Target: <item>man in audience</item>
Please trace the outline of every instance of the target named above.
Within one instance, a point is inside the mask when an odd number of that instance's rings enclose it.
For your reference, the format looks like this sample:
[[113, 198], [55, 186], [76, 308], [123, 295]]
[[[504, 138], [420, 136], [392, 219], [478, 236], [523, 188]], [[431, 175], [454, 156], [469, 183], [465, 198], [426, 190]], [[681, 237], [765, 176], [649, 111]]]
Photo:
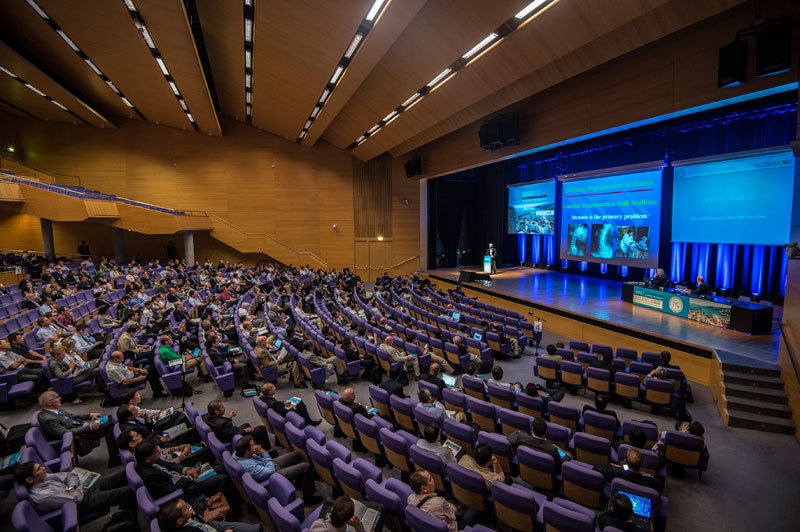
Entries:
[[123, 351], [113, 351], [110, 356], [109, 361], [106, 365], [106, 374], [110, 380], [120, 385], [136, 387], [142, 381], [147, 379], [153, 393], [153, 398], [167, 397], [169, 395], [163, 392], [163, 386], [160, 380], [158, 373], [152, 365], [148, 365], [144, 368], [140, 368], [132, 366], [126, 366], [124, 363]]
[[353, 388], [346, 388], [342, 393], [339, 402], [352, 410], [354, 414], [360, 414], [367, 418], [371, 417], [368, 413], [366, 408], [359, 403], [355, 401], [355, 392]]
[[417, 381], [420, 380], [420, 373], [418, 356], [405, 355], [393, 346], [394, 339], [392, 335], [386, 335], [383, 344], [379, 346], [379, 349], [388, 354], [392, 362], [403, 362], [408, 370], [413, 370]]
[[137, 407], [137, 413], [136, 417], [147, 423], [151, 424], [154, 431], [159, 432], [182, 424], [191, 429], [193, 426], [184, 412], [176, 409], [170, 414], [163, 410], [141, 408], [142, 397], [138, 389], [133, 388], [124, 391], [121, 395], [120, 400], [122, 406], [128, 405]]
[[266, 480], [273, 474], [278, 472], [293, 483], [297, 489], [302, 489], [304, 505], [310, 505], [322, 502], [322, 498], [315, 494], [314, 471], [307, 462], [302, 461], [301, 456], [296, 452], [286, 453], [273, 459], [262, 447], [255, 442], [251, 436], [245, 435], [236, 442], [234, 459], [240, 463], [245, 472], [250, 474], [256, 482], [262, 482]]
[[494, 366], [492, 369], [492, 377], [487, 381], [490, 383], [494, 383], [494, 384], [508, 388], [515, 394], [521, 390], [522, 386], [520, 383], [514, 383], [502, 382], [504, 374], [503, 368], [499, 366]]
[[172, 462], [162, 461], [160, 447], [149, 440], [144, 440], [135, 447], [134, 455], [136, 462], [135, 470], [142, 480], [152, 498], [158, 499], [171, 493], [177, 489], [181, 489], [186, 497], [190, 500], [200, 497], [209, 497], [216, 493], [223, 492], [230, 503], [238, 499], [228, 477], [220, 467], [216, 474], [198, 481], [199, 469], [186, 467]]
[[499, 461], [488, 444], [484, 443], [480, 443], [474, 447], [473, 456], [465, 455], [459, 460], [458, 464], [467, 469], [476, 472], [481, 475], [484, 479], [487, 490], [491, 490], [491, 486], [493, 482], [498, 481], [509, 484], [513, 483], [511, 477], [506, 476]]
[[152, 359], [152, 351], [149, 345], [138, 345], [134, 337], [139, 328], [139, 324], [129, 324], [125, 332], [120, 337], [117, 342], [117, 349], [121, 351], [127, 357], [135, 359], [142, 358]]
[[660, 493], [663, 485], [652, 476], [641, 471], [644, 463], [643, 457], [638, 449], [634, 448], [629, 448], [626, 454], [623, 464], [627, 464], [627, 470], [621, 465], [608, 463], [596, 465], [593, 469], [603, 474], [606, 482], [609, 483], [615, 478], [620, 478], [647, 487], [654, 489]]
[[322, 420], [312, 420], [305, 402], [301, 400], [298, 404], [288, 400], [282, 402], [274, 397], [277, 391], [276, 386], [272, 383], [265, 383], [261, 388], [261, 400], [271, 409], [277, 414], [284, 418], [290, 411], [294, 411], [303, 418], [307, 426], [318, 426]]
[[[436, 400], [428, 389], [419, 389], [418, 396], [419, 402], [416, 406], [430, 413], [439, 417], [441, 424], [449, 416], [443, 404]], [[465, 415], [461, 412], [457, 412], [452, 416], [456, 421], [461, 422], [465, 420]]]
[[566, 461], [572, 458], [570, 453], [562, 450], [564, 456], [562, 457], [558, 447], [546, 440], [547, 423], [541, 418], [535, 418], [533, 422], [533, 428], [532, 435], [519, 431], [512, 432], [508, 437], [509, 443], [516, 449], [521, 445], [546, 454], [550, 455], [553, 459], [556, 468], [556, 472], [560, 472], [561, 464]]
[[620, 440], [615, 441], [612, 445], [615, 450], [618, 450], [619, 446], [623, 444], [626, 444], [639, 449], [646, 449], [647, 443], [647, 436], [643, 429], [635, 426], [628, 434], [628, 441]]
[[609, 399], [607, 395], [595, 394], [595, 406], [588, 405], [584, 405], [582, 411], [582, 415], [589, 410], [601, 414], [613, 417], [615, 419], [618, 430], [620, 424], [616, 412], [612, 410], [607, 409]]
[[[455, 335], [452, 340], [454, 345], [458, 348], [460, 357], [469, 356], [469, 362], [477, 361], [480, 363], [478, 356], [474, 354], [469, 352], [463, 337], [459, 335]], [[442, 366], [445, 370], [446, 373], [451, 374], [454, 372], [453, 368], [449, 366], [446, 362]]]
[[[182, 463], [192, 452], [190, 444], [183, 444], [177, 446], [160, 448], [162, 460], [170, 462]], [[143, 436], [137, 431], [132, 429], [128, 429], [123, 431], [116, 440], [117, 445], [120, 450], [124, 450], [130, 452], [134, 457], [135, 448], [140, 442], [144, 440]], [[153, 442], [158, 445], [159, 442]]]
[[438, 363], [435, 362], [430, 365], [428, 373], [421, 375], [420, 380], [428, 382], [435, 385], [439, 388], [440, 392], [447, 387], [445, 383], [440, 376], [441, 368]]
[[593, 359], [590, 363], [590, 367], [594, 368], [601, 369], [608, 371], [610, 375], [610, 380], [613, 382], [616, 371], [613, 365], [613, 353], [603, 353], [599, 359]]
[[51, 387], [48, 379], [47, 379], [41, 366], [46, 360], [42, 355], [26, 349], [19, 348], [15, 349], [10, 342], [20, 343], [16, 340], [22, 338], [22, 333], [16, 332], [11, 334], [8, 338], [0, 340], [0, 365], [5, 370], [15, 371], [19, 368], [19, 372], [16, 375], [18, 381], [23, 382], [34, 381], [35, 391], [40, 391]]
[[425, 426], [423, 433], [423, 437], [418, 440], [417, 446], [440, 457], [440, 458], [445, 465], [450, 462], [455, 460], [455, 457], [449, 449], [443, 446], [440, 442], [440, 430], [438, 426], [433, 424]]
[[407, 505], [412, 505], [420, 509], [434, 517], [444, 522], [447, 527], [449, 532], [456, 532], [459, 530], [458, 521], [458, 514], [456, 506], [448, 501], [443, 497], [436, 494], [434, 480], [431, 474], [427, 471], [421, 470], [410, 475], [409, 484], [414, 493], [409, 495], [407, 501]]
[[548, 344], [546, 347], [546, 354], [539, 355], [540, 356], [554, 360], [559, 363], [562, 361], [563, 357], [557, 354], [557, 347], [553, 344]]
[[146, 439], [163, 443], [168, 442], [175, 445], [187, 443], [199, 443], [200, 439], [199, 434], [194, 429], [184, 416], [185, 425], [177, 430], [178, 434], [172, 438], [164, 434], [163, 429], [169, 428], [163, 425], [156, 430], [154, 425], [140, 418], [138, 408], [132, 404], [127, 404], [120, 407], [117, 412], [118, 423], [121, 430], [134, 430], [140, 434]]
[[[98, 360], [87, 363], [73, 359], [67, 360], [67, 355], [64, 347], [59, 345], [51, 349], [49, 353], [51, 357], [48, 362], [48, 368], [55, 379], [64, 379], [71, 377], [74, 385], [80, 384], [89, 380], [100, 380], [100, 375], [98, 365]], [[76, 397], [72, 402], [76, 404], [82, 401]]]
[[314, 521], [311, 525], [310, 532], [345, 532], [350, 526], [357, 532], [366, 532], [364, 527], [360, 520], [355, 514], [355, 506], [353, 500], [347, 496], [340, 496], [334, 503], [329, 515], [328, 519], [321, 518]]
[[75, 332], [71, 338], [75, 341], [75, 345], [78, 351], [83, 355], [85, 354], [87, 359], [97, 359], [103, 354], [103, 342], [94, 338], [94, 337], [89, 334], [88, 326], [84, 323], [80, 323], [76, 325]]
[[113, 467], [118, 461], [118, 455], [111, 433], [112, 427], [111, 423], [100, 424], [101, 413], [81, 414], [72, 414], [61, 408], [61, 398], [57, 392], [51, 390], [41, 394], [39, 401], [41, 408], [38, 419], [46, 440], [60, 440], [65, 432], [72, 432], [74, 436], [75, 450], [79, 456], [86, 456], [95, 446], [94, 442], [105, 437], [109, 454], [109, 467]]
[[643, 529], [631, 521], [633, 513], [633, 506], [628, 496], [622, 493], [617, 493], [612, 497], [610, 510], [602, 514], [598, 518], [598, 525], [602, 530], [609, 526], [624, 532], [649, 532], [649, 529]]
[[[37, 327], [35, 334], [36, 338], [42, 343], [49, 342], [53, 343], [58, 341], [62, 335], [62, 334], [52, 323], [51, 319], [45, 315], [37, 320]], [[65, 337], [71, 333], [64, 333]]]
[[191, 505], [181, 498], [175, 498], [167, 501], [160, 506], [158, 514], [159, 529], [163, 532], [261, 532], [263, 529], [261, 524], [255, 524], [227, 521], [207, 521], [200, 515], [195, 512]]
[[251, 367], [244, 356], [239, 353], [228, 351], [224, 352], [220, 345], [219, 339], [216, 335], [206, 341], [207, 348], [207, 352], [212, 363], [216, 366], [222, 366], [226, 362], [230, 362], [234, 376], [240, 380], [242, 388], [251, 388], [256, 386], [253, 383]]
[[81, 477], [75, 472], [48, 473], [44, 466], [36, 462], [30, 461], [17, 466], [14, 475], [16, 483], [28, 490], [31, 502], [38, 512], [42, 514], [59, 509], [66, 503], [71, 502], [76, 503], [79, 517], [94, 513], [108, 513], [112, 507], [118, 506], [122, 510], [131, 511], [134, 516], [138, 513], [135, 495], [131, 490], [124, 470], [113, 474], [100, 476], [90, 488], [85, 488], [82, 484]]
[[387, 392], [391, 395], [395, 395], [400, 398], [405, 398], [405, 393], [403, 389], [403, 386], [400, 381], [403, 375], [403, 368], [400, 366], [392, 366], [388, 374], [384, 375], [382, 379], [379, 387]]
[[199, 355], [197, 356], [187, 353], [181, 355], [173, 349], [173, 341], [170, 335], [165, 334], [160, 337], [161, 345], [158, 350], [158, 355], [166, 367], [174, 361], [182, 361], [185, 372], [193, 368], [198, 368], [198, 379], [209, 375], [205, 362]]
[[320, 349], [314, 346], [312, 341], [308, 340], [304, 343], [303, 354], [307, 355], [308, 361], [311, 366], [325, 368], [326, 381], [332, 370], [336, 376], [338, 384], [345, 384], [350, 382], [349, 376], [345, 375], [335, 356], [331, 356], [327, 358], [323, 357]]
[[267, 336], [261, 335], [256, 338], [254, 352], [259, 361], [264, 368], [268, 368], [277, 365], [279, 374], [284, 373], [290, 373], [293, 384], [295, 388], [306, 388], [309, 386], [305, 382], [305, 378], [301, 366], [288, 351], [286, 348], [275, 348], [274, 345], [270, 345]]
[[237, 414], [233, 410], [225, 417], [225, 406], [223, 402], [218, 400], [213, 400], [208, 403], [207, 415], [203, 418], [213, 432], [222, 443], [230, 443], [235, 435], [251, 435], [255, 441], [265, 449], [270, 450], [271, 446], [267, 429], [263, 425], [253, 428], [247, 423], [238, 426], [233, 423], [232, 419]]

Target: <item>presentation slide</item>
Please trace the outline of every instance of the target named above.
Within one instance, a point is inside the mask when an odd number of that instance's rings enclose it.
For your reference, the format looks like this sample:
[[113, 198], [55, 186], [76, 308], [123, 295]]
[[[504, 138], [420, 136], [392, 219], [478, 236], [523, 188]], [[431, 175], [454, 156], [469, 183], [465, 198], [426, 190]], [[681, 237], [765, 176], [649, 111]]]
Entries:
[[766, 245], [784, 245], [789, 243], [791, 222], [795, 159], [791, 151], [775, 151], [747, 156], [734, 156], [713, 161], [706, 160], [675, 162], [673, 193], [672, 240], [678, 242]]
[[562, 178], [562, 187], [560, 237], [560, 258], [566, 259], [650, 268], [657, 268], [659, 243], [662, 179], [662, 166], [658, 165], [624, 172], [616, 172], [610, 175], [608, 170], [598, 173], [597, 177], [587, 176]]
[[508, 233], [523, 234], [537, 234], [550, 235], [555, 234], [555, 189], [556, 181], [552, 179], [544, 181], [508, 186], [508, 222], [507, 229]]

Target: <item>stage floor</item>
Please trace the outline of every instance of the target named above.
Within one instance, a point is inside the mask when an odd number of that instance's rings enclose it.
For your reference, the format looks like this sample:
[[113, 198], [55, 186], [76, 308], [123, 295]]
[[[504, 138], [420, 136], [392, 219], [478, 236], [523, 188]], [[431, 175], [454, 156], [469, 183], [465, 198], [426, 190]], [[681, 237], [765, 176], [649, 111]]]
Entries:
[[[777, 327], [769, 335], [750, 335], [697, 322], [621, 301], [621, 282], [546, 270], [517, 267], [500, 270], [492, 276], [493, 287], [485, 287], [480, 283], [465, 283], [487, 290], [575, 313], [688, 343], [724, 351], [773, 364], [777, 363], [780, 335]], [[458, 279], [459, 269], [436, 269], [425, 273], [451, 279]], [[780, 317], [783, 308], [775, 306], [775, 317]], [[466, 267], [463, 269], [472, 270], [477, 268]]]

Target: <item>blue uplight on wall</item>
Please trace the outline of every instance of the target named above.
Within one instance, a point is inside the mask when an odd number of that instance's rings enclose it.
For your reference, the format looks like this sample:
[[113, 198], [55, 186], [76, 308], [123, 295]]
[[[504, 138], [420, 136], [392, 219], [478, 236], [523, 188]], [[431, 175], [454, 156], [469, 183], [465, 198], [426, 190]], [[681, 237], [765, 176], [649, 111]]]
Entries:
[[608, 264], [604, 263], [601, 263], [600, 266], [600, 270], [601, 274], [606, 274], [608, 270]]
[[518, 245], [519, 259], [519, 263], [524, 263], [526, 259], [526, 234], [518, 234]]

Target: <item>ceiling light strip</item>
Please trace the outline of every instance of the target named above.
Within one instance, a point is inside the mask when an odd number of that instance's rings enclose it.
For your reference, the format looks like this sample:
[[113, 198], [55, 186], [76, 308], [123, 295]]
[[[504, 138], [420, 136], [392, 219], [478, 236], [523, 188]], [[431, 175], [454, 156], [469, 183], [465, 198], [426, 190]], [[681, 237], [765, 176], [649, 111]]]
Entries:
[[343, 77], [358, 50], [362, 45], [367, 35], [379, 20], [391, 0], [374, 0], [355, 33], [325, 86], [317, 103], [311, 111], [307, 121], [297, 138], [297, 142], [302, 141], [305, 137], [327, 102], [331, 94]]
[[252, 87], [253, 81], [254, 49], [255, 13], [254, 0], [244, 0], [243, 10], [244, 42], [244, 61], [245, 83], [244, 91], [245, 93], [245, 121], [252, 125], [252, 114], [253, 92]]
[[[426, 96], [443, 85], [461, 70], [476, 60], [511, 34], [536, 17], [559, 0], [534, 0], [502, 25], [479, 42], [424, 86], [354, 141], [347, 149], [353, 149], [396, 119], [403, 113], [418, 103]], [[376, 4], [381, 0], [376, 0]]]
[[[148, 47], [160, 71], [163, 75], [181, 108], [194, 130], [199, 131], [198, 127], [164, 59], [146, 25], [145, 21], [134, 0], [122, 0], [126, 7], [137, 30], [140, 34]], [[123, 102], [128, 106], [133, 107], [128, 99], [123, 97]], [[116, 87], [110, 86], [117, 92]]]
[[[142, 113], [126, 98], [124, 94], [111, 83], [109, 79], [102, 71], [77, 45], [63, 30], [44, 10], [35, 0], [26, 0], [27, 3], [56, 33], [90, 68], [93, 72], [105, 82], [125, 104], [133, 110], [141, 119], [146, 119]], [[132, 4], [132, 0], [124, 0], [127, 6]], [[93, 113], [100, 116], [97, 112], [90, 108]], [[77, 115], [82, 121], [86, 121]], [[68, 111], [73, 114], [72, 111]]]
[[[34, 93], [72, 115], [80, 118], [80, 117], [71, 111], [64, 105], [55, 100], [36, 87], [27, 82], [7, 68], [0, 66], [0, 72], [4, 73]], [[82, 118], [80, 119], [85, 122]]]

